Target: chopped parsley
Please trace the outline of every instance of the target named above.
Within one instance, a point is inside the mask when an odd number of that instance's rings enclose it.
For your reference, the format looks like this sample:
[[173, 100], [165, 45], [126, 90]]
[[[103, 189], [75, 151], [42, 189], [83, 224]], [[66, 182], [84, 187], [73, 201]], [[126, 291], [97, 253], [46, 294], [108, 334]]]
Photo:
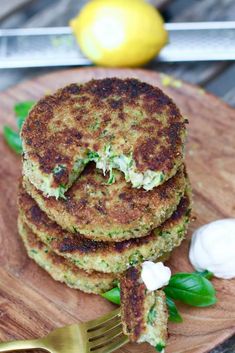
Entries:
[[148, 315], [147, 319], [147, 323], [152, 326], [153, 326], [157, 317], [156, 304], [155, 302], [150, 309]]

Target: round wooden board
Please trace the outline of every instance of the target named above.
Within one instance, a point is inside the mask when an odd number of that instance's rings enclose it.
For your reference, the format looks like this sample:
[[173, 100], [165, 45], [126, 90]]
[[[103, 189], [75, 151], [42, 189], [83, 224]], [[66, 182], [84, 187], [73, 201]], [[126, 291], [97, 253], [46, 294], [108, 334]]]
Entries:
[[[187, 150], [187, 165], [194, 192], [194, 214], [196, 221], [191, 224], [188, 238], [180, 248], [174, 251], [169, 263], [174, 271], [192, 271], [188, 259], [188, 248], [190, 235], [196, 227], [218, 218], [235, 217], [235, 165], [234, 161], [235, 139], [234, 125], [235, 119], [235, 111], [213, 96], [205, 93], [197, 87], [184, 83], [178, 88], [162, 86], [160, 73], [142, 70], [89, 68], [68, 70], [39, 77], [22, 83], [0, 94], [0, 125], [7, 124], [15, 125], [13, 110], [14, 103], [24, 100], [37, 99], [47, 93], [72, 82], [83, 82], [90, 79], [116, 76], [121, 77], [135, 77], [160, 87], [175, 100], [183, 113], [189, 120], [189, 132]], [[1, 134], [0, 141], [1, 164], [0, 169], [0, 190], [1, 194], [0, 209], [0, 265], [0, 339], [5, 340], [36, 337], [42, 336], [53, 328], [66, 324], [92, 319], [112, 309], [112, 305], [98, 296], [85, 294], [68, 288], [64, 284], [57, 283], [27, 257], [17, 233], [16, 225], [17, 213], [16, 204], [17, 182], [21, 172], [21, 160], [5, 144]], [[169, 338], [166, 353], [206, 353], [235, 332], [235, 303], [234, 299], [235, 280], [228, 281], [214, 279], [213, 281], [218, 293], [218, 304], [211, 308], [202, 309], [179, 306], [184, 319], [182, 324], [169, 324]], [[129, 344], [118, 351], [125, 353], [155, 352], [150, 346]]]

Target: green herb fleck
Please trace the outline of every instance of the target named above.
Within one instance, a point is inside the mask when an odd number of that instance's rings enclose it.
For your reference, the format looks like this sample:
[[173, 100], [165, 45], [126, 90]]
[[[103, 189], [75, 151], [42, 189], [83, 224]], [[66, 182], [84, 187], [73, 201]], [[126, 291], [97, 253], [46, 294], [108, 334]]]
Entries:
[[113, 173], [112, 175], [110, 171], [110, 175], [108, 180], [107, 185], [110, 185], [114, 183], [115, 181], [115, 176]]
[[67, 200], [66, 196], [63, 194], [66, 192], [66, 188], [62, 183], [61, 186], [60, 184], [58, 188], [59, 192], [59, 198], [61, 198], [65, 200]]
[[93, 151], [90, 151], [87, 153], [87, 157], [89, 161], [95, 161], [99, 158], [99, 154], [97, 152]]
[[141, 253], [138, 251], [137, 251], [129, 257], [129, 264], [132, 266], [136, 265], [143, 261], [143, 257]]
[[152, 326], [153, 326], [157, 317], [156, 304], [155, 302], [150, 309], [147, 317], [147, 323]]
[[161, 231], [158, 233], [155, 234], [158, 235], [164, 238], [167, 237], [169, 237], [171, 233], [168, 231]]
[[95, 118], [95, 122], [89, 126], [89, 128], [91, 131], [95, 131], [99, 129], [100, 123], [98, 118]]

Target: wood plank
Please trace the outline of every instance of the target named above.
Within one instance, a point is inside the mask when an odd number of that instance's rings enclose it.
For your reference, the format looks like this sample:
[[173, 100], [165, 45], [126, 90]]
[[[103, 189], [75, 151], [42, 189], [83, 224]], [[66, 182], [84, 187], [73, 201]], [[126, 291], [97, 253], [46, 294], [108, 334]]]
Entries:
[[171, 0], [145, 0], [148, 2], [153, 5], [159, 9], [163, 9], [164, 8], [171, 2], [173, 1]]
[[225, 101], [230, 104], [230, 105], [235, 106], [235, 64], [231, 64], [231, 65], [213, 80], [206, 85], [206, 88], [211, 92], [216, 95], [218, 95], [222, 97], [224, 101]]
[[220, 1], [222, 0], [205, 0], [201, 1], [195, 0], [191, 1], [183, 0], [176, 0], [169, 4], [168, 9], [169, 13], [173, 16], [175, 22], [190, 21], [188, 22], [207, 21], [234, 21], [235, 2], [232, 0]]
[[59, 305], [57, 305], [38, 293], [32, 288], [26, 284], [22, 285], [22, 280], [11, 275], [1, 268], [0, 271], [1, 284], [0, 289], [0, 312], [1, 316], [0, 325], [0, 339], [4, 341], [9, 340], [34, 337], [39, 337], [43, 336], [53, 329], [56, 326], [62, 326], [69, 322], [75, 322], [77, 318], [61, 309]]
[[50, 4], [50, 1], [47, 6], [27, 20], [27, 23], [25, 23], [24, 27], [34, 27], [55, 26], [64, 26], [68, 25], [69, 20], [75, 16], [79, 11], [83, 5], [88, 1], [84, 0], [78, 1], [70, 0], [60, 0], [55, 3]]
[[[37, 13], [35, 15], [28, 19], [27, 24], [24, 25], [27, 27], [60, 26], [68, 25], [69, 20], [75, 16], [88, 1], [86, 0], [75, 1], [73, 0], [61, 0], [56, 2], [56, 4], [50, 4]], [[169, 0], [147, 0], [151, 3], [156, 7], [161, 8], [169, 2]]]
[[150, 64], [149, 63], [148, 68], [152, 69], [157, 70], [166, 74], [172, 75], [179, 79], [184, 80], [190, 83], [199, 85], [204, 86], [214, 79], [228, 67], [232, 64], [228, 62], [201, 62], [179, 63], [160, 63], [154, 62]]
[[[28, 259], [17, 234], [16, 225], [16, 218], [17, 214], [16, 203], [17, 181], [21, 172], [19, 157], [10, 151], [0, 135], [0, 154], [2, 158], [0, 168], [0, 193], [5, 196], [0, 202], [0, 263], [1, 267], [0, 274], [1, 278], [0, 285], [0, 337], [4, 340], [16, 338], [36, 337], [45, 333], [52, 328], [68, 323], [87, 320], [98, 316], [112, 309], [112, 305], [98, 296], [85, 294], [79, 291], [73, 290], [52, 280], [47, 274]], [[234, 151], [235, 145], [234, 132], [234, 111], [215, 97], [204, 93], [197, 87], [182, 83], [181, 88], [163, 87], [175, 100], [186, 117], [190, 118], [187, 161], [188, 171], [192, 182], [194, 193], [194, 214], [197, 220], [190, 225], [189, 238], [196, 227], [212, 220], [219, 218], [235, 216], [235, 205], [234, 201], [235, 183], [233, 176], [235, 171], [234, 162]], [[235, 287], [235, 280], [229, 281], [213, 279], [213, 283], [217, 289], [219, 302], [215, 307], [203, 309], [192, 308], [181, 305], [180, 309], [185, 321], [181, 324], [169, 324], [169, 335], [167, 353], [205, 353], [221, 342], [235, 333], [235, 303], [233, 299]], [[129, 77], [134, 76], [162, 87], [160, 74], [142, 70], [113, 70], [93, 68], [57, 72], [36, 78], [18, 85], [0, 94], [1, 116], [1, 124], [7, 123], [14, 124], [12, 109], [14, 103], [24, 99], [37, 99], [50, 90], [54, 90], [70, 82], [82, 82], [90, 79], [110, 76]], [[188, 260], [189, 237], [181, 247], [173, 252], [169, 265], [176, 271], [192, 271]], [[147, 345], [136, 345], [130, 344], [122, 348], [118, 352], [148, 353], [155, 351]]]
[[9, 1], [1, 1], [1, 7], [0, 16], [0, 20], [2, 20], [6, 18], [8, 16], [14, 13], [20, 9], [24, 8], [24, 6], [25, 6], [32, 2], [34, 0], [11, 0]]

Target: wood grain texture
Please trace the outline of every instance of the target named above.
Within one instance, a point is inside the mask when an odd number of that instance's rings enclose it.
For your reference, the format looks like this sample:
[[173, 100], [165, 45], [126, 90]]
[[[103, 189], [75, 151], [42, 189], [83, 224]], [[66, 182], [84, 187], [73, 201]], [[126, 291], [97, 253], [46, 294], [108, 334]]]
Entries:
[[[85, 294], [68, 288], [64, 285], [54, 281], [31, 261], [27, 257], [16, 231], [16, 199], [17, 181], [21, 172], [20, 158], [10, 151], [0, 135], [0, 153], [1, 157], [0, 174], [0, 243], [0, 339], [28, 338], [42, 336], [55, 327], [70, 323], [92, 319], [112, 309], [112, 305], [98, 296]], [[180, 88], [164, 87], [165, 91], [174, 99], [190, 122], [187, 151], [187, 164], [194, 191], [194, 215], [197, 220], [190, 225], [189, 236], [196, 227], [218, 218], [235, 217], [235, 178], [234, 152], [235, 144], [234, 125], [235, 111], [213, 96], [203, 93], [199, 88], [183, 83]], [[205, 353], [235, 333], [235, 303], [234, 299], [235, 281], [215, 280], [213, 282], [218, 292], [218, 303], [214, 308], [199, 309], [182, 306], [179, 306], [185, 321], [181, 324], [169, 324], [169, 336], [167, 353]], [[111, 70], [95, 68], [69, 70], [39, 77], [18, 85], [0, 94], [1, 113], [0, 117], [1, 125], [7, 123], [15, 126], [12, 109], [14, 103], [26, 99], [37, 99], [46, 93], [71, 82], [82, 82], [90, 79], [110, 76], [129, 77], [136, 77], [161, 87], [161, 76], [153, 72], [141, 70]], [[169, 263], [174, 271], [192, 271], [187, 258], [189, 239], [181, 247], [174, 252]], [[129, 344], [118, 351], [124, 353], [155, 352], [150, 346]]]
[[33, 0], [16, 0], [6, 1], [2, 0], [1, 3], [0, 20], [1, 20], [14, 13], [18, 10], [23, 8]]

